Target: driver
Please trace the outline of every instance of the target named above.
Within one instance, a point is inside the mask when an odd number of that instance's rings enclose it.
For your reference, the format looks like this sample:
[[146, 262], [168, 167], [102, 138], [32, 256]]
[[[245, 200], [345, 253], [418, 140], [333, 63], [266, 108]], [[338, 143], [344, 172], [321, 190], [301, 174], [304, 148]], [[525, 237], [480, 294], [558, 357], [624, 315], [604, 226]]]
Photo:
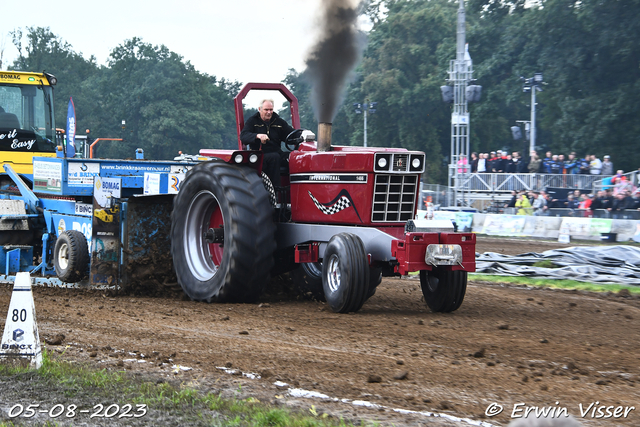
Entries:
[[280, 186], [280, 165], [288, 166], [288, 153], [284, 153], [281, 148], [281, 143], [294, 129], [283, 119], [278, 116], [274, 111], [274, 100], [266, 99], [261, 102], [257, 113], [248, 118], [240, 135], [241, 142], [247, 145], [251, 150], [263, 150], [263, 170], [270, 179], [274, 186]]

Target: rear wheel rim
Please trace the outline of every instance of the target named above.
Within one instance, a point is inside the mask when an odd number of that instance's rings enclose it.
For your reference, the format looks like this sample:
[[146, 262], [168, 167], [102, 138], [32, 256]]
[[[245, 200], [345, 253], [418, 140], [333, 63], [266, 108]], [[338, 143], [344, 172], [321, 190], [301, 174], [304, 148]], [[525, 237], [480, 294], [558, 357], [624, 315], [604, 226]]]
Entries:
[[67, 243], [62, 243], [58, 251], [58, 264], [61, 269], [61, 270], [65, 270], [68, 268], [69, 262], [68, 258], [69, 256], [69, 247]]
[[[222, 261], [224, 251], [223, 244], [217, 243], [210, 243], [208, 245], [211, 258], [214, 264], [218, 269]], [[209, 227], [213, 229], [224, 229], [224, 219], [219, 205], [217, 205], [211, 214], [209, 222]]]
[[337, 291], [340, 287], [341, 279], [340, 264], [338, 255], [333, 254], [330, 258], [328, 264], [328, 274], [327, 281], [329, 288], [332, 293]]
[[185, 215], [184, 242], [186, 261], [194, 277], [201, 281], [207, 281], [213, 278], [217, 273], [222, 260], [224, 251], [221, 244], [211, 244], [205, 240], [205, 234], [209, 228], [218, 228], [224, 225], [223, 217], [218, 200], [211, 191], [200, 191], [192, 200]]

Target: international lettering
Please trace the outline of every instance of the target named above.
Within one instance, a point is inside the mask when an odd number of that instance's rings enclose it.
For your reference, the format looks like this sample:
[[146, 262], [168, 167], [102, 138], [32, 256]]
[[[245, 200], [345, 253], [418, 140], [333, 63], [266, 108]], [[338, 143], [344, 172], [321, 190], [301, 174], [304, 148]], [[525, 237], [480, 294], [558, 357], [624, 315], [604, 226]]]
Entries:
[[339, 181], [340, 177], [336, 175], [312, 175], [309, 180], [324, 181]]

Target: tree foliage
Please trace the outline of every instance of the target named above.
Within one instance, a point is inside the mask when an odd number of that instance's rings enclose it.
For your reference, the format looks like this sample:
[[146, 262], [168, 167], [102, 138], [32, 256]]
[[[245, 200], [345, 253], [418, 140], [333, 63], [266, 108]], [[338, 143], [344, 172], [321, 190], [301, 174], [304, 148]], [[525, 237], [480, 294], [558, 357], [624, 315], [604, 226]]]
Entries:
[[14, 43], [21, 53], [14, 65], [15, 69], [29, 71], [46, 70], [57, 76], [59, 83], [56, 88], [56, 123], [63, 124], [66, 120], [67, 105], [70, 95], [74, 99], [79, 133], [89, 128], [93, 137], [124, 138], [123, 142], [105, 142], [96, 149], [100, 157], [130, 158], [137, 147], [143, 148], [148, 159], [171, 159], [180, 151], [195, 154], [201, 148], [235, 148], [237, 143], [232, 98], [239, 89], [239, 84], [225, 81], [199, 72], [179, 55], [162, 46], [153, 46], [136, 37], [126, 41], [111, 52], [107, 67], [98, 67], [93, 57], [87, 61], [69, 45], [45, 28], [28, 28], [26, 47], [22, 48], [22, 30], [13, 31]]
[[447, 151], [442, 143], [448, 134], [450, 127], [448, 117], [450, 111], [440, 100], [440, 87], [446, 77], [450, 50], [456, 45], [449, 28], [455, 27], [456, 11], [455, 5], [446, 0], [419, 0], [415, 1], [386, 1], [387, 17], [374, 25], [369, 37], [369, 41], [362, 65], [362, 77], [358, 91], [361, 97], [378, 103], [377, 114], [371, 117], [370, 145], [377, 146], [403, 147], [414, 150], [422, 150], [428, 153], [427, 172], [434, 178], [442, 173], [442, 157]]

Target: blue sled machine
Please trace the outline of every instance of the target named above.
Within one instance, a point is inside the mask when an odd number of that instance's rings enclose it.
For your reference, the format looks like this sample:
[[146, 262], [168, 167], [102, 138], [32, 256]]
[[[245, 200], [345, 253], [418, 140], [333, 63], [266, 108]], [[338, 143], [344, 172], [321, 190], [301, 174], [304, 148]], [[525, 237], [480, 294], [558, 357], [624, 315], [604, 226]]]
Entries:
[[167, 287], [179, 289], [172, 267], [169, 233], [173, 197], [178, 191], [187, 170], [196, 164], [197, 160], [191, 159], [172, 161], [86, 159], [59, 157], [33, 157], [33, 174], [27, 177], [18, 173], [8, 164], [3, 165], [5, 174], [0, 189], [0, 281], [12, 281], [16, 272], [28, 271], [40, 281], [74, 283], [88, 280], [89, 284], [123, 288], [141, 286], [146, 293]]

